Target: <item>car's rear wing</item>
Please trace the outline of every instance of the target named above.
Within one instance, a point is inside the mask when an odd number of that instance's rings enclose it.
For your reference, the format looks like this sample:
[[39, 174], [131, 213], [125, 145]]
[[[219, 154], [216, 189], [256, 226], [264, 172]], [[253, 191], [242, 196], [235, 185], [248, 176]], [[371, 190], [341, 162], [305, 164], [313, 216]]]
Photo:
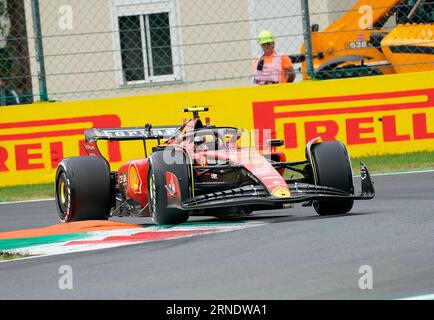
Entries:
[[152, 127], [151, 125], [147, 125], [144, 127], [136, 127], [114, 128], [98, 128], [90, 129], [85, 131], [85, 138], [86, 142], [96, 142], [99, 140], [119, 141], [130, 140], [153, 140], [168, 139], [172, 137], [178, 133], [180, 129], [179, 126], [164, 126]]
[[144, 147], [145, 157], [148, 157], [148, 153], [146, 141], [149, 140], [157, 140], [159, 145], [161, 143], [160, 139], [169, 139], [179, 134], [181, 128], [174, 126], [161, 126], [153, 127], [149, 124], [144, 127], [135, 127], [113, 128], [94, 128], [85, 131], [85, 141], [82, 146], [89, 156], [94, 156], [103, 157], [98, 147], [97, 141], [101, 140], [114, 141], [126, 141], [139, 140], [143, 141]]

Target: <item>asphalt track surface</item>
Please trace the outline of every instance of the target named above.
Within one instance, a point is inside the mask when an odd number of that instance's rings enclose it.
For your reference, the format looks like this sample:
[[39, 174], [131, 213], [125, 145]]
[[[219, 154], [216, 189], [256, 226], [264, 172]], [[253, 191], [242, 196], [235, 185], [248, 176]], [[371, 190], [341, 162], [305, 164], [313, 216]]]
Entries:
[[[267, 223], [262, 226], [235, 231], [190, 238], [140, 244], [97, 251], [77, 253], [0, 263], [0, 299], [162, 299], [166, 300], [219, 299], [229, 300], [248, 299], [395, 299], [434, 293], [434, 173], [413, 174], [373, 177], [377, 194], [374, 200], [356, 202], [351, 214], [342, 216], [320, 217], [311, 209], [298, 206], [294, 209], [255, 213], [248, 219]], [[6, 231], [47, 226], [58, 223], [53, 201], [4, 205], [0, 206], [0, 231]], [[63, 265], [70, 265], [73, 271], [73, 290], [59, 290], [59, 267]], [[364, 265], [371, 265], [373, 273], [373, 290], [360, 290], [359, 285], [359, 268]], [[118, 219], [122, 222], [149, 223], [149, 219]], [[213, 220], [209, 217], [196, 217], [192, 220]]]

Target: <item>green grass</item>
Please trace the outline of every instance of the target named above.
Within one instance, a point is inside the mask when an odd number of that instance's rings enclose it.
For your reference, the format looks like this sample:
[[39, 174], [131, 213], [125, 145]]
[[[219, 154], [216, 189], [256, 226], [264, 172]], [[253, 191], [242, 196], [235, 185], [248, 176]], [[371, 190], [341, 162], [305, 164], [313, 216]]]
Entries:
[[[351, 158], [354, 174], [359, 174], [360, 170], [360, 161], [364, 162], [368, 167], [371, 174], [403, 171], [424, 170], [434, 170], [434, 152], [416, 152], [418, 153], [413, 153], [398, 155], [375, 156], [371, 157]], [[8, 187], [0, 188], [0, 202], [6, 202], [27, 200], [44, 199], [54, 198], [54, 183], [49, 184]]]
[[0, 261], [4, 261], [18, 259], [22, 258], [27, 257], [26, 255], [18, 254], [13, 253], [5, 252], [0, 251]]
[[371, 174], [403, 171], [424, 170], [434, 170], [434, 152], [417, 152], [415, 153], [390, 155], [370, 157], [354, 158], [351, 159], [354, 174], [359, 173], [359, 169], [360, 161], [366, 164]]
[[7, 202], [27, 200], [46, 199], [54, 198], [54, 183], [49, 184], [33, 185], [20, 186], [8, 187], [4, 187], [0, 188], [0, 202]]

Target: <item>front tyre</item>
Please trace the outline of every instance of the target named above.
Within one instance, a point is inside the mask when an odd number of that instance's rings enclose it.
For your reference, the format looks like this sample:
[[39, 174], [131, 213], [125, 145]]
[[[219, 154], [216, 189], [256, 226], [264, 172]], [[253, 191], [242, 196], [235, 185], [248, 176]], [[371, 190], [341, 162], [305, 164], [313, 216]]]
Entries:
[[55, 199], [59, 217], [62, 222], [67, 222], [91, 220], [107, 220], [109, 216], [111, 208], [112, 198], [110, 171], [108, 163], [104, 159], [97, 157], [74, 157], [65, 159], [57, 166], [55, 189]]
[[[347, 150], [343, 143], [335, 141], [312, 144], [311, 151], [311, 155], [314, 169], [316, 173], [318, 185], [323, 186], [332, 187], [349, 193], [354, 195], [354, 189], [351, 164]], [[349, 213], [353, 206], [354, 200], [319, 200], [313, 202], [313, 206], [316, 212], [320, 215], [332, 215]]]
[[[168, 191], [166, 187], [166, 173], [173, 173], [177, 178], [181, 195], [181, 201], [188, 199], [190, 194], [190, 178], [189, 171], [191, 167], [188, 163], [187, 157], [182, 151], [173, 149], [165, 149], [167, 150], [154, 152], [150, 157], [148, 172], [148, 201], [150, 214], [152, 219], [156, 224], [161, 225], [181, 224], [187, 221], [191, 212], [175, 208], [168, 208]], [[166, 163], [170, 160], [177, 159], [176, 163]]]

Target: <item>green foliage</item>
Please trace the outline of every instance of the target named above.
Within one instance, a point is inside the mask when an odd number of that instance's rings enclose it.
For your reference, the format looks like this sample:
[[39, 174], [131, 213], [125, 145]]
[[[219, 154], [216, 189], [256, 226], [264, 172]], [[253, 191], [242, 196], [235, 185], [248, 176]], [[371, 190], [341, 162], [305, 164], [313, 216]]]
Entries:
[[18, 254], [7, 252], [0, 251], [0, 261], [12, 260], [27, 257], [24, 255]]
[[13, 60], [11, 57], [7, 48], [0, 48], [0, 78], [6, 78], [10, 77], [11, 70], [13, 62]]

